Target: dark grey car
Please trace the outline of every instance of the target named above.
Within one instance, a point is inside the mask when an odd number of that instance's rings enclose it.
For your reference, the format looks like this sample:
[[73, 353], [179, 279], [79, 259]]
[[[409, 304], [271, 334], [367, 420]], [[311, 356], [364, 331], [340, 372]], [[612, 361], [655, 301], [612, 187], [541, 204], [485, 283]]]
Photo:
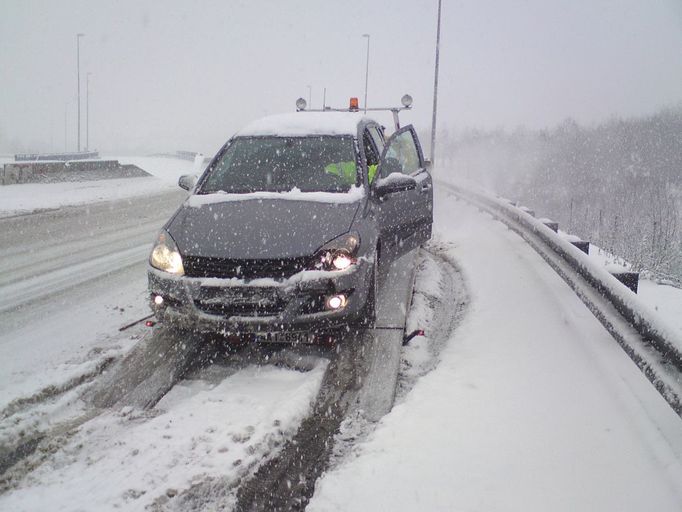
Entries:
[[236, 334], [252, 333], [269, 341], [312, 341], [315, 333], [353, 323], [371, 323], [374, 319], [378, 267], [427, 241], [431, 237], [432, 213], [432, 179], [426, 168], [416, 133], [410, 125], [399, 130], [385, 142], [381, 126], [358, 113], [310, 112], [270, 117], [256, 122], [230, 139], [218, 153], [193, 188], [187, 176], [180, 179], [180, 184], [193, 192], [163, 228], [151, 254], [148, 274], [152, 306], [159, 321], [177, 321], [196, 329]]

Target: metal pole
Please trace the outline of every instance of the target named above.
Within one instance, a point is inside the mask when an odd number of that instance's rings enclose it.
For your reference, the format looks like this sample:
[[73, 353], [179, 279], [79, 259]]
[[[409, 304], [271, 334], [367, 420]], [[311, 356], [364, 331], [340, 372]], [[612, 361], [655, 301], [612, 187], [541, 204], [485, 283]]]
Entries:
[[439, 48], [440, 38], [441, 16], [441, 0], [438, 0], [437, 34], [436, 44], [435, 63], [434, 85], [433, 102], [432, 124], [431, 145], [431, 161], [433, 166], [435, 166], [435, 151], [436, 129], [437, 100], [439, 68]]
[[369, 60], [370, 38], [370, 34], [363, 34], [362, 37], [367, 37], [367, 43], [366, 66], [365, 88], [364, 99], [364, 113], [367, 114], [367, 102], [368, 80]]
[[311, 97], [311, 93], [312, 89], [311, 85], [307, 85], [307, 87], [309, 90], [308, 108], [308, 109], [312, 108]]
[[89, 78], [91, 74], [89, 71], [86, 75], [86, 141], [85, 150], [88, 151], [89, 149]]
[[67, 139], [67, 120], [68, 102], [65, 103], [64, 116], [64, 153], [68, 152]]
[[80, 108], [81, 104], [80, 97], [80, 38], [85, 35], [81, 33], [76, 34], [77, 46], [77, 99], [78, 103], [77, 114], [77, 151], [80, 152], [80, 136], [81, 132], [80, 128], [81, 114]]

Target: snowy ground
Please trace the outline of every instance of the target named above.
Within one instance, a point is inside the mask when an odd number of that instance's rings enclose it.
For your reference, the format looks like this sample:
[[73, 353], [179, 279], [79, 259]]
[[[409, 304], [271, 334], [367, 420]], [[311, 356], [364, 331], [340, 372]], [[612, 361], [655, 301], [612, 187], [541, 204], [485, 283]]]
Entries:
[[[427, 328], [427, 335], [403, 349], [396, 407], [378, 422], [344, 423], [332, 468], [318, 482], [310, 510], [637, 510], [678, 511], [682, 502], [682, 422], [566, 285], [529, 246], [500, 223], [443, 193], [436, 193], [434, 254], [439, 258], [422, 258], [408, 328]], [[120, 159], [121, 163], [134, 163], [157, 177], [127, 180], [118, 190], [128, 200], [101, 203], [97, 189], [34, 192], [37, 201], [12, 209], [0, 198], [0, 211], [43, 209], [49, 197], [59, 197], [50, 207], [84, 202], [92, 205], [28, 216], [55, 228], [53, 233], [42, 233], [39, 222], [18, 244], [6, 233], [0, 251], [8, 271], [0, 274], [0, 299], [9, 309], [0, 312], [0, 362], [0, 447], [58, 426], [87, 412], [80, 393], [97, 378], [98, 367], [112, 359], [119, 360], [148, 332], [141, 325], [119, 334], [118, 327], [147, 313], [143, 260], [154, 232], [181, 199], [176, 185], [178, 175], [192, 172], [192, 163], [168, 158]], [[209, 365], [181, 381], [152, 409], [120, 408], [80, 419], [80, 427], [46, 446], [40, 462], [0, 497], [0, 510], [156, 510], [210, 509], [214, 494], [199, 494], [206, 502], [190, 503], [179, 499], [188, 487], [214, 481], [212, 492], [225, 495], [290, 438], [310, 411], [327, 366], [325, 358], [312, 358], [305, 368], [263, 362], [236, 367]], [[643, 281], [642, 292], [665, 316], [678, 313], [677, 290], [658, 286], [651, 295]], [[31, 272], [49, 277], [52, 289], [31, 288], [25, 295], [1, 293], [19, 288], [13, 273], [31, 279]], [[434, 311], [445, 295], [454, 300], [450, 317]], [[22, 186], [9, 186], [15, 201], [29, 201]], [[83, 274], [87, 261], [101, 262], [101, 271]], [[142, 179], [155, 184], [135, 200]], [[119, 263], [138, 252], [140, 262]], [[72, 287], [67, 281], [88, 277]], [[446, 280], [443, 269], [458, 277]], [[659, 290], [673, 290], [666, 299]], [[1, 222], [20, 222], [6, 217]]]
[[538, 510], [658, 510], [678, 511], [682, 502], [682, 422], [579, 300], [529, 246], [501, 224], [453, 198], [437, 194], [436, 233], [463, 270], [472, 298], [463, 322], [442, 352], [439, 366], [419, 380], [406, 399], [380, 422], [375, 432], [342, 464], [319, 480], [309, 511], [355, 510]]
[[103, 414], [83, 425], [76, 435], [49, 460], [30, 474], [20, 489], [0, 497], [0, 507], [4, 510], [44, 510], [49, 502], [49, 510], [143, 510], [153, 503], [162, 504], [193, 484], [217, 477], [228, 489], [294, 432], [308, 411], [320, 385], [325, 366], [322, 360], [307, 373], [273, 366], [250, 366], [232, 375], [217, 375], [185, 381], [174, 387], [154, 409], [143, 412], [129, 408]]

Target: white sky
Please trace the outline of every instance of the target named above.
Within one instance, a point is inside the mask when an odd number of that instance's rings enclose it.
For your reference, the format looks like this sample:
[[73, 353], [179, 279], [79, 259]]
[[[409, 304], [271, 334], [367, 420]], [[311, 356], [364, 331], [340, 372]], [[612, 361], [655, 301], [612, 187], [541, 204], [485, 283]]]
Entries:
[[[64, 150], [64, 111], [67, 115], [67, 144], [70, 151], [76, 146], [76, 32], [87, 34], [81, 43], [82, 139], [85, 143], [85, 73], [90, 71], [90, 147], [109, 152], [197, 150], [212, 154], [238, 128], [262, 115], [293, 110], [296, 97], [306, 96], [311, 85], [313, 107], [320, 108], [323, 87], [327, 88], [328, 103], [341, 107], [352, 94], [363, 99], [366, 43], [362, 33], [371, 33], [369, 92], [370, 107], [396, 104], [405, 91], [415, 96], [414, 111], [404, 117], [425, 132], [430, 126], [437, 0], [343, 1], [310, 0], [196, 1], [38, 1], [0, 0], [0, 66], [3, 87], [0, 96], [0, 151]], [[682, 2], [678, 0], [443, 0], [439, 124], [451, 128], [476, 127], [550, 126], [569, 116], [590, 124], [614, 115], [637, 116], [682, 103]]]

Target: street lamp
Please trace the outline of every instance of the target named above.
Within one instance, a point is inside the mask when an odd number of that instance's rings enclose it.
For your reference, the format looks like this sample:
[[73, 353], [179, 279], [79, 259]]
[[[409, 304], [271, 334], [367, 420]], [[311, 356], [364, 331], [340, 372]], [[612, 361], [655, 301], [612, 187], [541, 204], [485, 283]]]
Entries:
[[74, 100], [68, 100], [64, 102], [64, 152], [67, 153], [68, 151], [68, 114], [69, 108], [72, 104]]
[[67, 139], [67, 120], [68, 108], [69, 102], [65, 102], [64, 111], [64, 153], [68, 152]]
[[365, 84], [364, 105], [364, 112], [367, 113], [367, 100], [368, 80], [369, 58], [370, 36], [370, 34], [364, 34], [361, 36], [367, 38], [367, 42], [366, 65], [366, 71]]
[[312, 107], [311, 98], [311, 93], [312, 89], [311, 85], [307, 85], [308, 91], [309, 91], [308, 100], [308, 105], [310, 109]]
[[90, 146], [89, 145], [89, 78], [92, 73], [88, 72], [86, 74], [86, 141], [85, 150], [88, 151]]
[[436, 129], [437, 98], [438, 86], [439, 64], [439, 48], [440, 38], [441, 16], [441, 0], [438, 0], [437, 32], [435, 60], [434, 85], [433, 102], [432, 122], [431, 145], [431, 160], [432, 166], [435, 166], [435, 151]]
[[77, 51], [77, 99], [78, 103], [77, 116], [78, 117], [77, 124], [77, 151], [80, 152], [80, 123], [81, 119], [80, 104], [81, 106], [80, 97], [80, 38], [86, 35], [82, 33], [76, 33]]

